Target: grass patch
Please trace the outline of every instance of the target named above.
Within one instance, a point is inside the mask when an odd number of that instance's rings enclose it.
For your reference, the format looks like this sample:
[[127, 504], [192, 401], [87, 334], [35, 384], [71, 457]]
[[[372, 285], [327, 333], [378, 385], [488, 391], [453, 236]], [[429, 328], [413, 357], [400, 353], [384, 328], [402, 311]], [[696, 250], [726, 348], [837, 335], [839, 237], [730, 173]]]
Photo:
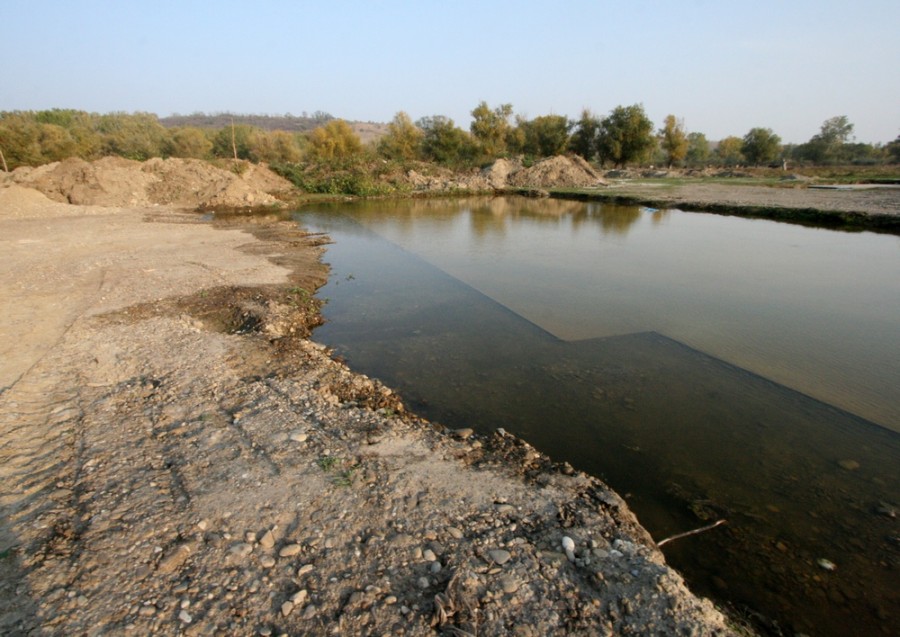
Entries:
[[322, 456], [317, 459], [317, 464], [323, 472], [332, 474], [330, 480], [335, 486], [344, 487], [348, 487], [352, 486], [357, 469], [354, 465], [338, 471], [336, 470], [344, 464], [344, 459], [334, 456]]

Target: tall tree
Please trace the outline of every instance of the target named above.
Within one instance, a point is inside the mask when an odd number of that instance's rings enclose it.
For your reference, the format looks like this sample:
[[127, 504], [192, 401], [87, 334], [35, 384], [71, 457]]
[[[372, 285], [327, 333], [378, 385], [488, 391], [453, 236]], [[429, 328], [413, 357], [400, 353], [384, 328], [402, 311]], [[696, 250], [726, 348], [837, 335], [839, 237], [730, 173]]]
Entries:
[[888, 156], [889, 161], [892, 163], [900, 164], [900, 134], [894, 141], [887, 144], [886, 148]]
[[329, 161], [350, 159], [362, 152], [361, 140], [346, 121], [339, 119], [334, 119], [329, 121], [324, 125], [313, 130], [310, 136], [310, 146], [308, 152], [314, 158]]
[[734, 166], [740, 164], [744, 161], [742, 150], [743, 140], [736, 136], [729, 136], [719, 141], [715, 150], [715, 154], [720, 164], [724, 166]]
[[458, 166], [471, 161], [475, 153], [475, 145], [469, 135], [463, 130], [457, 127], [452, 119], [439, 115], [419, 119], [416, 123], [423, 132], [422, 150], [425, 157], [436, 162], [453, 166]]
[[380, 139], [378, 145], [378, 151], [387, 158], [399, 160], [411, 160], [419, 157], [423, 135], [422, 130], [415, 126], [407, 113], [399, 111], [388, 126], [387, 134]]
[[776, 158], [780, 150], [781, 138], [768, 128], [757, 127], [750, 130], [744, 137], [742, 141], [741, 151], [748, 162], [757, 166], [761, 164], [770, 162]]
[[600, 128], [600, 120], [588, 109], [583, 109], [580, 119], [575, 123], [574, 130], [570, 139], [570, 149], [577, 154], [589, 161], [596, 155], [597, 142], [597, 138]]
[[511, 127], [509, 121], [514, 109], [511, 104], [504, 104], [492, 110], [483, 100], [471, 113], [473, 120], [470, 129], [472, 135], [478, 143], [481, 153], [487, 157], [491, 158], [500, 156], [505, 153], [507, 137]]
[[709, 159], [710, 153], [710, 148], [709, 143], [705, 135], [699, 132], [693, 132], [688, 134], [687, 139], [688, 147], [686, 156], [686, 160], [689, 165], [696, 167], [705, 165]]
[[808, 143], [803, 145], [800, 151], [800, 155], [817, 163], [833, 163], [845, 160], [844, 146], [852, 139], [853, 124], [849, 122], [847, 116], [837, 116], [828, 119], [821, 125], [820, 132], [812, 137]]
[[565, 116], [555, 115], [546, 115], [537, 117], [529, 121], [520, 121], [519, 126], [523, 132], [522, 152], [533, 157], [549, 157], [563, 153], [567, 146], [569, 137], [568, 133], [572, 125]]
[[689, 146], [687, 136], [684, 130], [682, 121], [677, 120], [675, 116], [670, 114], [666, 117], [664, 127], [659, 131], [661, 147], [666, 156], [666, 162], [670, 168], [675, 164], [680, 162], [685, 159]]
[[653, 136], [653, 122], [646, 116], [642, 104], [636, 104], [627, 107], [619, 106], [612, 110], [610, 115], [602, 120], [597, 142], [598, 156], [601, 162], [612, 161], [616, 167], [623, 166], [627, 163], [643, 160], [654, 147], [656, 142]]

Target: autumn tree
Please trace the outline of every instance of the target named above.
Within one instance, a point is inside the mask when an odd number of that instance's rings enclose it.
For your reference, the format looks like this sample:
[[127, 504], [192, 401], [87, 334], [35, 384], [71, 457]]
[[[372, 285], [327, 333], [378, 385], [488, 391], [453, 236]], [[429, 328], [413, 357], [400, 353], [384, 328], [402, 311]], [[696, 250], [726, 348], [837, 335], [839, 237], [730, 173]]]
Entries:
[[252, 132], [249, 142], [249, 159], [254, 162], [281, 163], [294, 163], [300, 161], [301, 153], [294, 136], [290, 133], [285, 131], [267, 131], [256, 129]]
[[361, 140], [346, 121], [339, 119], [333, 119], [323, 126], [314, 129], [310, 135], [310, 145], [308, 153], [311, 158], [328, 161], [348, 159], [360, 154], [362, 150]]
[[781, 138], [768, 128], [757, 127], [750, 130], [743, 138], [741, 148], [741, 152], [748, 162], [757, 166], [772, 161], [777, 157], [780, 150]]
[[574, 125], [574, 130], [570, 139], [570, 149], [577, 154], [589, 161], [596, 155], [597, 149], [597, 138], [599, 133], [601, 122], [589, 109], [584, 109], [579, 120]]
[[213, 144], [209, 136], [203, 130], [193, 127], [179, 127], [170, 131], [168, 141], [165, 147], [165, 152], [168, 156], [184, 158], [195, 158], [202, 159], [207, 157], [212, 153]]
[[630, 162], [638, 162], [644, 159], [654, 147], [656, 142], [653, 136], [653, 123], [645, 114], [643, 106], [639, 104], [626, 107], [618, 106], [607, 117], [602, 120], [597, 140], [597, 153], [601, 163], [612, 161], [616, 167], [621, 167]]
[[398, 160], [411, 160], [419, 157], [424, 133], [412, 121], [407, 113], [399, 111], [388, 126], [387, 133], [378, 142], [378, 152], [388, 158]]
[[727, 166], [735, 166], [741, 164], [744, 160], [742, 152], [742, 147], [743, 143], [742, 139], [736, 136], [729, 136], [719, 141], [715, 151], [715, 155], [720, 165]]
[[660, 140], [661, 147], [665, 154], [667, 163], [670, 168], [675, 164], [680, 162], [685, 159], [689, 146], [686, 134], [683, 128], [683, 122], [676, 119], [676, 116], [670, 114], [666, 117], [664, 127], [659, 130]]
[[511, 128], [509, 120], [513, 112], [512, 104], [504, 104], [492, 110], [483, 100], [471, 113], [473, 121], [470, 127], [471, 133], [479, 147], [479, 151], [485, 156], [491, 158], [498, 157], [504, 154], [507, 148], [507, 138]]

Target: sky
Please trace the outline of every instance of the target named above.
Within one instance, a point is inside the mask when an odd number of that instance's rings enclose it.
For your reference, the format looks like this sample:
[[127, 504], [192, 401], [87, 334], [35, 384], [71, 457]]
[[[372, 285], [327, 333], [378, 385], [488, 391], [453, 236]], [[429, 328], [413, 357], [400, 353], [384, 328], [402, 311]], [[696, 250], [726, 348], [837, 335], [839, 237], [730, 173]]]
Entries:
[[897, 0], [679, 0], [511, 1], [501, 0], [318, 0], [171, 1], [115, 0], [0, 0], [3, 58], [0, 62], [0, 111], [72, 108], [94, 112], [151, 112], [161, 116], [200, 112], [280, 115], [319, 111], [349, 120], [388, 122], [402, 109], [413, 118], [443, 114], [467, 130], [472, 109], [485, 100], [492, 108], [508, 102], [524, 118], [553, 114], [577, 118], [585, 107], [602, 118], [618, 105], [641, 104], [658, 129], [669, 113], [682, 120], [687, 131], [704, 133], [710, 141], [745, 133], [755, 127], [770, 128], [788, 144], [808, 141], [828, 118], [845, 114], [853, 124], [856, 142], [890, 142], [900, 135], [900, 5]]

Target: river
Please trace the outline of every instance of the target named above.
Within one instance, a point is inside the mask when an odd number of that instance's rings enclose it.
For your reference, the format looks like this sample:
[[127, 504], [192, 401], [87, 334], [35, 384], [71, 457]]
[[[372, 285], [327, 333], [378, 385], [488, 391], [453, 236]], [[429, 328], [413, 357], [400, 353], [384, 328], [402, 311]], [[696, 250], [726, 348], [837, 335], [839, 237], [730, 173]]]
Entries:
[[761, 624], [819, 636], [889, 632], [900, 618], [900, 540], [895, 513], [900, 497], [900, 238], [887, 235], [839, 232], [773, 222], [679, 211], [542, 199], [480, 198], [375, 202], [312, 206], [295, 214], [300, 224], [333, 237], [325, 259], [333, 266], [330, 281], [321, 291], [327, 323], [313, 334], [356, 368], [397, 388], [414, 410], [449, 426], [474, 426], [484, 432], [503, 426], [553, 457], [603, 478], [619, 491], [656, 539], [726, 518], [728, 525], [666, 545], [666, 556], [697, 591], [760, 617]]

